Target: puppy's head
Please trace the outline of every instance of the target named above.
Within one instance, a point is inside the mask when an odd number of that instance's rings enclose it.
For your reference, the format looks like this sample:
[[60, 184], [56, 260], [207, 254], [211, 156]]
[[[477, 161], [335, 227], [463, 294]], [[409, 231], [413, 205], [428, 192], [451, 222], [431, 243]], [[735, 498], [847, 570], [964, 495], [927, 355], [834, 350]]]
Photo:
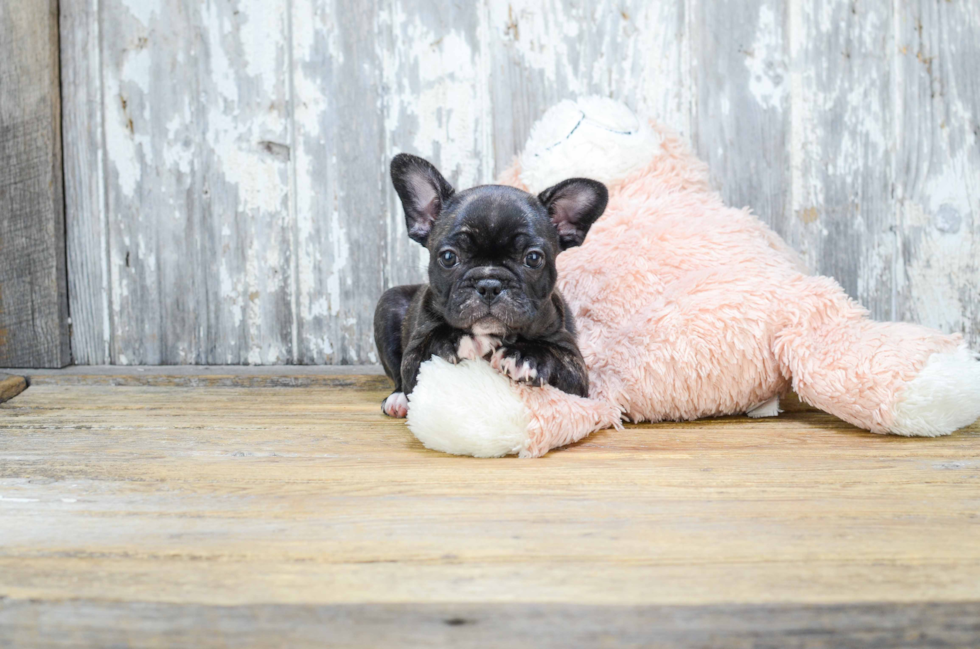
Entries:
[[603, 213], [608, 199], [607, 187], [597, 181], [575, 178], [558, 183], [536, 196], [509, 186], [487, 185], [456, 192], [432, 164], [415, 156], [400, 153], [391, 162], [392, 181], [404, 207], [409, 236], [430, 251], [429, 280], [434, 298], [433, 305], [450, 325], [459, 329], [497, 335], [526, 333], [540, 326], [541, 309], [549, 304], [557, 276], [555, 261], [561, 251], [581, 244], [594, 221]]

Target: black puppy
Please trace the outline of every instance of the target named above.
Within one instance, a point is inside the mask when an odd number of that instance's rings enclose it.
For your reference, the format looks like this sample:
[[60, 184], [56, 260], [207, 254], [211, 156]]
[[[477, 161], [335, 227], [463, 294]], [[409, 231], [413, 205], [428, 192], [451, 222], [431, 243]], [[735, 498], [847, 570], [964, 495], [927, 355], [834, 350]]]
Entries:
[[536, 385], [550, 384], [566, 392], [586, 397], [588, 390], [587, 370], [576, 342], [574, 322], [560, 293], [556, 289], [556, 257], [561, 251], [581, 244], [594, 221], [604, 212], [609, 195], [603, 183], [577, 178], [563, 181], [535, 196], [512, 187], [495, 185], [479, 186], [457, 193], [432, 164], [414, 155], [399, 154], [391, 161], [391, 179], [404, 207], [409, 237], [429, 248], [429, 284], [395, 287], [385, 292], [377, 305], [374, 322], [376, 344], [387, 375], [395, 382], [395, 391], [382, 403], [385, 414], [403, 418], [407, 413], [407, 396], [414, 389], [420, 364], [435, 355], [454, 363], [464, 358], [489, 358], [493, 366], [514, 380]]

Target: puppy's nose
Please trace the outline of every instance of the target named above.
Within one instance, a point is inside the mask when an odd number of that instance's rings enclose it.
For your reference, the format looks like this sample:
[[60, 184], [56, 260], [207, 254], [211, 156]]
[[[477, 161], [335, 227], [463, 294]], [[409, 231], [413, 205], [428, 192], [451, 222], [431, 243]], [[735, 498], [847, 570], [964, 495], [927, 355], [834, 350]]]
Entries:
[[483, 300], [489, 303], [493, 303], [499, 296], [502, 291], [502, 281], [495, 279], [488, 278], [479, 280], [476, 284], [476, 290]]

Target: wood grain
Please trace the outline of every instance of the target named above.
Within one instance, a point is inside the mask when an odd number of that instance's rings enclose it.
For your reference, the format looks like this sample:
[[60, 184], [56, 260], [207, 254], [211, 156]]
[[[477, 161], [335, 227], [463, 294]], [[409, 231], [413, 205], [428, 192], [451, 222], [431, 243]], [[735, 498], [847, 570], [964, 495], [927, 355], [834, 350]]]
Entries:
[[65, 252], [65, 232], [61, 156], [61, 134], [57, 0], [4, 3], [0, 10], [0, 367], [62, 367], [70, 363], [70, 346]]
[[65, 108], [67, 219], [75, 359], [83, 363], [143, 364], [150, 363], [376, 363], [370, 331], [372, 304], [386, 287], [423, 278], [428, 253], [405, 237], [402, 211], [387, 178], [387, 163], [400, 150], [430, 157], [460, 187], [488, 181], [514, 159], [535, 120], [560, 99], [591, 93], [611, 96], [680, 130], [708, 162], [714, 183], [730, 204], [750, 207], [800, 251], [815, 272], [832, 275], [878, 319], [911, 320], [962, 333], [975, 347], [980, 341], [980, 270], [977, 264], [980, 203], [980, 95], [974, 83], [980, 15], [974, 3], [907, 0], [885, 4], [856, 0], [726, 3], [704, 0], [595, 2], [490, 0], [468, 3], [379, 0], [353, 4], [327, 0], [236, 0], [230, 3], [164, 0], [154, 5], [128, 0], [71, 0], [62, 13]]
[[938, 439], [908, 439], [863, 433], [821, 412], [796, 411], [771, 420], [723, 418], [683, 424], [648, 425], [598, 433], [579, 444], [535, 461], [459, 458], [426, 451], [401, 422], [382, 417], [378, 407], [385, 390], [322, 388], [118, 387], [38, 384], [0, 409], [0, 594], [10, 600], [87, 600], [212, 605], [410, 603], [558, 603], [602, 606], [968, 602], [980, 599], [980, 525], [975, 516], [980, 475], [979, 427]]
[[976, 613], [979, 602], [916, 604], [648, 606], [613, 607], [561, 604], [457, 604], [259, 605], [222, 606], [152, 603], [112, 603], [95, 600], [46, 601], [0, 600], [0, 629], [15, 647], [125, 646], [130, 647], [186, 646], [201, 647], [399, 647], [554, 649], [573, 647], [627, 647], [665, 649], [755, 649], [762, 646], [784, 649], [886, 649], [932, 647], [966, 647], [976, 644], [980, 631]]
[[[491, 182], [495, 176], [492, 139], [494, 126], [493, 103], [490, 96], [491, 71], [490, 30], [487, 6], [484, 2], [459, 3], [448, 0], [404, 0], [387, 3], [379, 16], [379, 29], [383, 36], [380, 53], [385, 127], [385, 165], [395, 153], [406, 152], [422, 156], [432, 161], [454, 187], [460, 189]], [[403, 210], [384, 169], [383, 185], [387, 203], [387, 240], [383, 287], [422, 282], [427, 275], [429, 252], [407, 237]]]
[[297, 332], [295, 363], [362, 363], [375, 358], [371, 323], [374, 305], [384, 289], [387, 202], [381, 52], [381, 35], [377, 33], [379, 2], [301, 1], [292, 3], [292, 44], [295, 123], [296, 283], [297, 298], [295, 315]]
[[651, 115], [689, 136], [692, 126], [692, 90], [689, 54], [690, 40], [698, 35], [686, 29], [685, 2], [607, 1], [580, 3], [558, 0], [539, 1], [488, 1], [492, 60], [491, 77], [495, 168], [498, 173], [511, 164], [512, 160], [522, 149], [532, 126], [550, 106], [564, 99], [593, 94], [615, 97], [641, 113]]
[[894, 56], [894, 40], [892, 4], [866, 1], [829, 3], [810, 1], [790, 4], [790, 27], [794, 62], [790, 74], [792, 114], [792, 205], [775, 226], [815, 272], [836, 277], [848, 293], [869, 308], [878, 319], [895, 320], [898, 207], [893, 195], [894, 161], [894, 114], [892, 61]]
[[72, 361], [78, 364], [99, 365], [111, 362], [112, 330], [109, 278], [110, 272], [106, 207], [103, 135], [101, 42], [98, 15], [99, 0], [66, 0], [59, 6], [63, 129], [66, 135], [63, 141], [64, 184], [66, 213], [68, 287], [71, 298], [72, 332]]
[[[148, 371], [136, 373], [106, 372], [87, 372], [88, 366], [76, 366], [84, 371], [65, 373], [38, 374], [32, 372], [29, 379], [33, 385], [126, 386], [181, 387], [187, 388], [208, 387], [264, 388], [304, 387], [322, 387], [380, 391], [390, 391], [393, 386], [390, 380], [381, 373], [367, 374], [325, 371], [321, 372], [307, 372], [285, 371], [264, 373], [236, 372], [236, 369], [254, 370], [255, 368], [240, 368], [236, 366], [217, 368], [209, 372], [192, 372], [186, 373], [155, 371], [164, 368], [148, 368]], [[364, 366], [359, 366], [356, 370], [362, 370]], [[12, 381], [20, 377], [11, 377]]]
[[750, 206], [760, 218], [782, 235], [790, 194], [790, 97], [789, 88], [790, 50], [787, 15], [789, 4], [773, 0], [753, 0], [749, 2], [727, 3], [693, 0], [691, 24], [696, 40], [692, 41], [696, 82], [696, 96], [693, 141], [698, 156], [709, 164], [712, 180], [728, 204], [737, 207]]
[[976, 67], [980, 58], [980, 7], [975, 3], [938, 3], [904, 0], [896, 4], [897, 46], [895, 73], [898, 78], [896, 131], [897, 155], [895, 183], [900, 204], [899, 239], [900, 264], [897, 303], [897, 317], [964, 333], [975, 348], [980, 342], [980, 148], [980, 87], [977, 83]]
[[21, 393], [27, 389], [28, 385], [27, 381], [24, 377], [0, 373], [0, 403], [8, 401]]
[[[292, 358], [291, 238], [288, 193], [289, 162], [288, 57], [285, 0], [269, 3], [170, 3], [161, 7], [118, 0], [100, 0], [94, 10], [64, 15], [67, 34], [99, 34], [103, 139], [90, 143], [104, 158], [105, 206], [96, 214], [87, 194], [76, 198], [83, 204], [71, 211], [70, 230], [104, 231], [107, 277], [78, 278], [82, 287], [77, 300], [81, 311], [108, 301], [110, 326], [83, 332], [76, 340], [80, 357], [121, 364], [172, 363], [284, 363]], [[94, 235], [86, 241], [81, 234], [72, 237], [76, 249], [94, 245]], [[79, 252], [74, 273], [87, 273], [86, 253]], [[65, 47], [92, 47], [91, 39], [76, 38]], [[73, 159], [92, 157], [92, 150], [78, 150]], [[109, 332], [109, 359], [105, 359], [106, 328]], [[89, 50], [70, 54], [87, 61]]]

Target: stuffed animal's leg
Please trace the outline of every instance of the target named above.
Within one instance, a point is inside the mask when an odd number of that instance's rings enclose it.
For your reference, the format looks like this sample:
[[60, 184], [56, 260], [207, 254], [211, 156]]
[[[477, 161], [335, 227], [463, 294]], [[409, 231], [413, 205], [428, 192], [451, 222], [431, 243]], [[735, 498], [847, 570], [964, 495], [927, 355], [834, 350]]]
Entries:
[[557, 447], [577, 441], [596, 430], [620, 425], [620, 408], [611, 402], [583, 398], [563, 392], [552, 386], [534, 388], [513, 382], [495, 370], [485, 360], [464, 360], [455, 366], [437, 356], [421, 365], [417, 386], [409, 396], [408, 426], [427, 448], [453, 454], [491, 457], [518, 454], [522, 457], [538, 457]]
[[785, 373], [792, 378], [793, 387], [802, 400], [855, 425], [877, 433], [891, 433], [909, 436], [934, 436], [948, 434], [975, 421], [980, 415], [980, 360], [964, 346], [960, 335], [946, 335], [928, 328], [912, 324], [876, 322], [868, 319], [865, 311], [847, 298], [836, 283], [826, 278], [806, 277], [793, 293], [802, 298], [787, 308], [785, 327], [775, 336], [775, 352]]
[[550, 385], [536, 388], [516, 386], [521, 399], [530, 414], [527, 440], [520, 452], [520, 457], [539, 457], [552, 449], [576, 442], [596, 431], [609, 428], [622, 429], [622, 410], [611, 401], [579, 397], [562, 391]]

